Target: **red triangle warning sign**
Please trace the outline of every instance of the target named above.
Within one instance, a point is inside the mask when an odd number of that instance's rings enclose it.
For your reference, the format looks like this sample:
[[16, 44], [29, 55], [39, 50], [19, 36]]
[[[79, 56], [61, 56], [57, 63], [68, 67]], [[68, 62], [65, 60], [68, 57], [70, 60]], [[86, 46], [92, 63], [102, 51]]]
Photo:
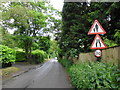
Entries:
[[108, 47], [104, 44], [104, 43], [100, 36], [97, 34], [94, 39], [94, 41], [93, 41], [91, 46], [90, 49], [104, 49]]
[[103, 28], [98, 21], [99, 20], [95, 20], [94, 23], [90, 29], [88, 33], [88, 35], [91, 34], [106, 34], [105, 30]]

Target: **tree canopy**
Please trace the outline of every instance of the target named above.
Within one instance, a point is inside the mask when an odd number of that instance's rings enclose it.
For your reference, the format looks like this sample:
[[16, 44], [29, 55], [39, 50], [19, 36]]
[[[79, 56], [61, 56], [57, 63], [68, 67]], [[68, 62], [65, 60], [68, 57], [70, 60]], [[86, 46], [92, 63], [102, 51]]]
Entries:
[[[2, 3], [3, 7], [1, 7], [2, 15], [1, 21], [2, 23], [2, 27], [4, 27], [6, 31], [8, 29], [13, 29], [15, 30], [13, 34], [15, 36], [14, 39], [19, 47], [24, 49], [26, 53], [26, 58], [28, 61], [31, 57], [32, 48], [33, 50], [35, 49], [39, 49], [43, 50], [47, 52], [50, 47], [49, 43], [50, 39], [49, 37], [43, 37], [44, 35], [45, 34], [49, 32], [54, 32], [58, 28], [58, 24], [56, 23], [60, 20], [56, 18], [55, 19], [54, 15], [60, 15], [60, 12], [52, 7], [49, 3], [43, 0], [44, 1], [38, 2], [10, 2], [7, 8], [4, 7], [4, 3], [3, 5]], [[37, 47], [33, 47], [37, 45], [39, 45]], [[37, 44], [36, 43], [37, 41]], [[44, 46], [46, 47], [43, 47]]]
[[[93, 40], [94, 36], [95, 35], [90, 35], [88, 36], [87, 34], [93, 23], [95, 19], [97, 19], [103, 27], [107, 33], [103, 36], [102, 36], [105, 41], [106, 44], [109, 45], [108, 47], [110, 47], [110, 46], [120, 44], [118, 38], [120, 27], [120, 16], [119, 18], [120, 12], [120, 2], [90, 2], [92, 3], [84, 2], [65, 2], [63, 7], [62, 14], [62, 23], [63, 23], [62, 27], [62, 31], [60, 37], [61, 37], [59, 41], [60, 45], [60, 49], [61, 48], [63, 52], [63, 56], [65, 54], [68, 56], [74, 55], [73, 56], [77, 55], [77, 57], [80, 52], [87, 52], [91, 51], [90, 48], [90, 46]], [[114, 44], [109, 44], [112, 42]], [[109, 39], [109, 43], [108, 41]]]

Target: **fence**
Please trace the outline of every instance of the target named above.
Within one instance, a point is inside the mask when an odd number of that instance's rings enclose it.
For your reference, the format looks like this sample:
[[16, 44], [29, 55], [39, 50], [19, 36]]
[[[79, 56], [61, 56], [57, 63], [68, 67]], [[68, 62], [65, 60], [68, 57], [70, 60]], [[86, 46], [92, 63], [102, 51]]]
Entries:
[[[117, 65], [120, 65], [120, 46], [114, 46], [116, 47], [111, 47], [107, 49], [102, 50], [102, 53], [101, 62], [109, 63], [113, 63]], [[94, 52], [89, 52], [91, 53], [83, 53], [79, 54], [79, 57], [78, 62], [89, 62], [96, 61], [96, 57], [94, 56]]]

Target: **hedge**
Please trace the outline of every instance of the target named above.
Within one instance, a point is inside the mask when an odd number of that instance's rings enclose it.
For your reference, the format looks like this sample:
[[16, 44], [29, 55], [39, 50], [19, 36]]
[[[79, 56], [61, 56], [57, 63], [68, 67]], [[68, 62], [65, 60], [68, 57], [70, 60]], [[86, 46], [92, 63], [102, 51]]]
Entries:
[[32, 62], [36, 63], [37, 64], [43, 62], [44, 60], [47, 56], [46, 52], [45, 52], [42, 50], [35, 50], [33, 51], [32, 52]]
[[16, 51], [16, 62], [23, 62], [27, 59], [25, 58], [26, 56], [25, 51]]
[[73, 65], [73, 61], [65, 59], [60, 59], [59, 61], [64, 67], [68, 68]]
[[5, 66], [6, 68], [7, 65], [4, 64], [8, 64], [9, 67], [10, 65], [11, 67], [11, 63], [14, 63], [16, 58], [16, 54], [15, 50], [3, 45], [0, 45], [0, 63], [2, 63], [3, 67]]

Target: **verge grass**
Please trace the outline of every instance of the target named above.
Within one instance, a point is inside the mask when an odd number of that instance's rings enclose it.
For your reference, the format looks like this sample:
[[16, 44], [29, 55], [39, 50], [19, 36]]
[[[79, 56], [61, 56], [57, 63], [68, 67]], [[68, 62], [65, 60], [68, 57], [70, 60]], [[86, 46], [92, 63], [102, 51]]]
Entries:
[[7, 67], [9, 68], [0, 69], [0, 77], [2, 77], [2, 79], [5, 79], [10, 77], [15, 73], [19, 71], [20, 71], [20, 69], [16, 67]]

